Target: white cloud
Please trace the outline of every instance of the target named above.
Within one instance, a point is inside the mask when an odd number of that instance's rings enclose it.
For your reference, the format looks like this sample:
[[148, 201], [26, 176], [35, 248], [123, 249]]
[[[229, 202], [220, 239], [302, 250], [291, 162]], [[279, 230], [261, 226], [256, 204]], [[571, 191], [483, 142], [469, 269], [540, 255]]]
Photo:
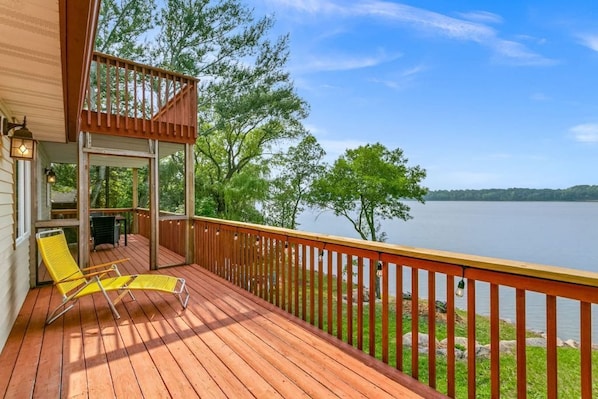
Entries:
[[580, 37], [582, 45], [583, 45], [589, 48], [594, 51], [598, 52], [598, 35], [581, 35]]
[[584, 143], [598, 143], [598, 124], [593, 124], [589, 123], [587, 124], [583, 124], [577, 125], [569, 129], [575, 140]]
[[503, 22], [502, 17], [496, 14], [484, 11], [473, 11], [471, 12], [460, 13], [456, 14], [463, 18], [472, 21], [498, 24]]
[[535, 101], [542, 101], [540, 102], [546, 101], [550, 101], [551, 99], [551, 97], [550, 97], [544, 93], [540, 92], [536, 92], [531, 94], [530, 98]]
[[399, 72], [398, 77], [394, 78], [383, 79], [379, 78], [373, 78], [369, 80], [373, 82], [381, 84], [392, 89], [401, 89], [405, 87], [411, 83], [415, 78], [419, 74], [427, 68], [421, 65], [410, 68], [404, 70]]
[[368, 0], [349, 4], [324, 0], [269, 0], [277, 5], [293, 9], [299, 12], [309, 13], [317, 16], [324, 15], [338, 17], [372, 17], [386, 19], [398, 22], [432, 34], [459, 40], [476, 42], [491, 49], [498, 55], [515, 65], [547, 65], [554, 64], [554, 61], [534, 52], [521, 43], [501, 39], [495, 29], [485, 24], [494, 23], [502, 21], [500, 16], [482, 11], [460, 14], [472, 20], [456, 18], [439, 13], [403, 4], [377, 0]]
[[400, 58], [401, 54], [389, 56], [385, 54], [378, 54], [380, 55], [372, 56], [350, 57], [342, 55], [333, 56], [329, 55], [324, 57], [314, 58], [310, 60], [305, 60], [300, 64], [294, 67], [295, 70], [307, 72], [322, 71], [335, 71], [352, 70], [373, 67], [384, 63], [393, 61]]

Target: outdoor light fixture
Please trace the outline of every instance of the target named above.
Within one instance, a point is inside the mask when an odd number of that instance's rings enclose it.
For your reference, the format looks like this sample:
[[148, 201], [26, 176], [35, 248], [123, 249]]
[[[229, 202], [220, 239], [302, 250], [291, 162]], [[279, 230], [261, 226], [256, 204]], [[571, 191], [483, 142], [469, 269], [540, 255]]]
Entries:
[[463, 277], [459, 282], [457, 286], [457, 291], [456, 289], [455, 295], [458, 297], [463, 297], [464, 294], [465, 284]]
[[26, 116], [24, 116], [22, 124], [8, 122], [4, 117], [2, 124], [2, 135], [8, 135], [11, 130], [20, 127], [20, 129], [16, 130], [10, 138], [10, 155], [12, 158], [24, 160], [32, 160], [34, 156], [35, 144], [32, 134], [26, 127]]
[[377, 277], [382, 277], [383, 273], [383, 267], [382, 262], [379, 261], [377, 264], [377, 269], [376, 273]]
[[464, 266], [462, 269], [462, 274], [461, 279], [458, 284], [456, 289], [455, 294], [457, 297], [463, 297], [465, 288], [464, 276], [465, 268]]
[[323, 261], [324, 257], [324, 249], [323, 249], [319, 252], [318, 259], [319, 261]]
[[52, 168], [45, 168], [46, 181], [50, 184], [54, 184], [56, 181], [56, 175]]

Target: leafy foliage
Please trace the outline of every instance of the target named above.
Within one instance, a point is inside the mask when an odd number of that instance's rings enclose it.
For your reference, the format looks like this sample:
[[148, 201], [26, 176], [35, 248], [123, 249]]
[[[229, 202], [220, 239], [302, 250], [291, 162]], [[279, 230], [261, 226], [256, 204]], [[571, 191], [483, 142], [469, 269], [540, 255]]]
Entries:
[[323, 159], [325, 152], [312, 134], [308, 134], [296, 147], [290, 147], [286, 154], [282, 154], [273, 164], [279, 169], [279, 174], [272, 180], [268, 199], [264, 203], [263, 212], [268, 224], [286, 228], [295, 229], [297, 216], [304, 210], [306, 201], [309, 195], [313, 181], [322, 176], [325, 170]]
[[335, 215], [344, 217], [351, 222], [354, 228], [364, 240], [384, 241], [386, 236], [380, 229], [380, 220], [394, 218], [408, 220], [410, 208], [400, 200], [405, 199], [414, 199], [423, 203], [427, 189], [419, 185], [427, 173], [418, 166], [409, 167], [401, 149], [389, 150], [381, 144], [377, 143], [347, 150], [322, 177], [314, 182], [310, 200], [315, 206], [333, 211]]

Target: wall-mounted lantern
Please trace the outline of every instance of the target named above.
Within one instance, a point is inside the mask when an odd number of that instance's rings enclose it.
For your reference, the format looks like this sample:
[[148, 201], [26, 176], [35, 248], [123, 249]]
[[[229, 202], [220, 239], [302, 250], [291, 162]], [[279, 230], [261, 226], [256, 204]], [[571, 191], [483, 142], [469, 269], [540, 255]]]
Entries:
[[14, 132], [10, 138], [10, 155], [12, 158], [24, 160], [32, 160], [35, 152], [35, 140], [34, 140], [31, 132], [26, 128], [26, 116], [24, 116], [22, 124], [9, 122], [5, 119], [3, 119], [2, 126], [2, 135], [8, 135], [11, 130], [19, 127], [19, 129]]
[[45, 168], [45, 172], [46, 178], [47, 183], [52, 184], [56, 183], [56, 175], [52, 168]]

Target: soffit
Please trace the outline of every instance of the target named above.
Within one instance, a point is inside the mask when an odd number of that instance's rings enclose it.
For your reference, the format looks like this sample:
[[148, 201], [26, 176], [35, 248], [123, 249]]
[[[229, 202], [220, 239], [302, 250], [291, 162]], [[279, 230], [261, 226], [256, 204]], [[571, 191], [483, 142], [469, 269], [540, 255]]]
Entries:
[[0, 0], [0, 108], [10, 118], [15, 118], [21, 124], [23, 116], [27, 115], [27, 125], [36, 140], [66, 142], [63, 84], [62, 74], [59, 8], [59, 1], [37, 0]]

